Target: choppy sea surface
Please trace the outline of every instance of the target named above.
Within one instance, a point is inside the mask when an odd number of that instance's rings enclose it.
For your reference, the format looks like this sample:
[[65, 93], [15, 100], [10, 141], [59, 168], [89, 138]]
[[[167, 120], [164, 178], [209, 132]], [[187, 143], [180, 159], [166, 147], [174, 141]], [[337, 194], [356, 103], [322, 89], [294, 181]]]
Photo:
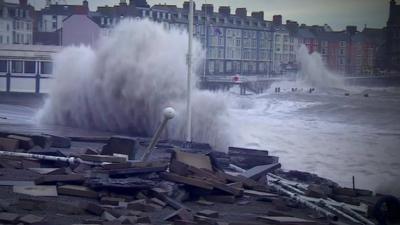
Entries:
[[[281, 93], [274, 93], [273, 87], [263, 94], [241, 96], [237, 94], [239, 90], [231, 90], [228, 110], [233, 142], [231, 145], [268, 150], [272, 155], [279, 156], [284, 169], [302, 170], [318, 174], [346, 186], [352, 186], [352, 176], [355, 176], [356, 188], [366, 188], [381, 192], [399, 194], [400, 172], [400, 89], [396, 88], [353, 88], [350, 92], [338, 89], [324, 90], [316, 89], [313, 93], [309, 93], [307, 88], [299, 89], [295, 92], [290, 91], [292, 86], [285, 84], [275, 84], [282, 85]], [[0, 126], [4, 129], [12, 130], [37, 131], [51, 133], [93, 134], [93, 132], [78, 131], [74, 128], [36, 125], [34, 117], [37, 109], [30, 107], [5, 104], [0, 104]], [[349, 92], [350, 96], [345, 96], [344, 92]], [[368, 93], [368, 97], [363, 96]]]
[[[238, 96], [239, 100], [230, 106], [232, 118], [240, 131], [236, 131], [235, 144], [239, 146], [267, 149], [273, 155], [279, 156], [284, 168], [312, 172], [335, 181], [346, 186], [352, 186], [352, 176], [355, 176], [356, 187], [370, 189], [399, 195], [400, 188], [400, 88], [373, 88], [353, 87], [347, 91], [338, 89], [324, 90], [316, 89], [314, 93], [309, 93], [307, 88], [300, 89], [293, 93], [289, 84], [277, 84], [277, 86], [283, 85], [281, 93], [274, 93], [272, 88], [266, 93], [261, 95]], [[344, 95], [349, 92], [349, 96]]]

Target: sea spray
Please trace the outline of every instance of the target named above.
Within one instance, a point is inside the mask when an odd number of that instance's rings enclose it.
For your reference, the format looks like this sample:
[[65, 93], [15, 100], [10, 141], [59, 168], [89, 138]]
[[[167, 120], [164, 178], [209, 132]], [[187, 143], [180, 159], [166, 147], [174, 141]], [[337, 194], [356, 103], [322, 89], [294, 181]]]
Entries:
[[[136, 20], [128, 19], [123, 21], [112, 30], [108, 36], [102, 37], [94, 47], [78, 46], [67, 47], [55, 57], [54, 75], [56, 79], [44, 107], [38, 114], [39, 121], [43, 123], [56, 124], [103, 130], [140, 136], [151, 136], [160, 122], [162, 109], [168, 106], [174, 107], [177, 111], [177, 115], [168, 126], [168, 133], [170, 139], [183, 139], [185, 132], [186, 114], [185, 110], [187, 69], [186, 60], [188, 35], [185, 31], [172, 28], [166, 28], [161, 24], [145, 20]], [[224, 95], [201, 91], [193, 87], [193, 141], [208, 142], [218, 148], [225, 147], [229, 141], [229, 135], [225, 132], [227, 113]], [[196, 69], [205, 54], [199, 42], [194, 41], [194, 64]]]
[[314, 52], [310, 54], [308, 49], [305, 45], [301, 45], [297, 52], [297, 60], [300, 67], [299, 73], [297, 77], [301, 80], [312, 86], [316, 87], [325, 88], [339, 88], [341, 89], [345, 87], [344, 79], [339, 75], [332, 72], [326, 67], [324, 62], [321, 56], [318, 52]]

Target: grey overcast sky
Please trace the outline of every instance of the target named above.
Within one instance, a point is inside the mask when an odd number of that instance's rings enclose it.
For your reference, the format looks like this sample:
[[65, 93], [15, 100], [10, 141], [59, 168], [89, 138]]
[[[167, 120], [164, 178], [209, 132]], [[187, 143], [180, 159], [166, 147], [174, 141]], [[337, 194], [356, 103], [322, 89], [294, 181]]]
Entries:
[[[373, 28], [381, 28], [385, 26], [389, 13], [389, 0], [196, 0], [198, 10], [203, 3], [210, 3], [214, 4], [214, 10], [217, 10], [218, 6], [226, 5], [231, 6], [231, 11], [238, 7], [247, 7], [249, 15], [251, 11], [264, 11], [266, 20], [271, 20], [273, 14], [282, 14], [285, 22], [288, 19], [293, 20], [310, 25], [322, 25], [326, 23], [330, 25], [336, 30], [342, 30], [347, 25], [357, 25], [360, 30], [366, 25]], [[121, 0], [89, 0], [90, 10], [96, 10], [97, 6], [118, 4]], [[149, 5], [160, 4], [175, 4], [181, 6], [185, 0], [148, 0]], [[37, 8], [42, 8], [45, 4], [45, 0], [29, 0], [29, 2]], [[61, 3], [66, 2], [69, 4], [81, 4], [83, 0], [57, 0]], [[6, 1], [15, 2], [18, 0], [7, 0]]]

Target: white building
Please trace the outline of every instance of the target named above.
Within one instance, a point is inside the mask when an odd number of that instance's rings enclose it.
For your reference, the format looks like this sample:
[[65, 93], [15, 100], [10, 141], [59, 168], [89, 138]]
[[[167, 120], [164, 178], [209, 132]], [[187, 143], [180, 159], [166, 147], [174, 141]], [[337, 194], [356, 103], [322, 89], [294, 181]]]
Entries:
[[33, 11], [33, 7], [27, 5], [26, 1], [20, 0], [20, 3], [18, 4], [7, 3], [1, 0], [0, 1], [0, 44], [32, 44], [33, 40], [33, 21], [32, 17]]
[[298, 40], [295, 36], [291, 35], [287, 28], [281, 25], [282, 26], [275, 27], [273, 35], [273, 44], [274, 42], [273, 51], [273, 72], [277, 74], [285, 73], [287, 69], [288, 69], [296, 63], [296, 54], [298, 47]]

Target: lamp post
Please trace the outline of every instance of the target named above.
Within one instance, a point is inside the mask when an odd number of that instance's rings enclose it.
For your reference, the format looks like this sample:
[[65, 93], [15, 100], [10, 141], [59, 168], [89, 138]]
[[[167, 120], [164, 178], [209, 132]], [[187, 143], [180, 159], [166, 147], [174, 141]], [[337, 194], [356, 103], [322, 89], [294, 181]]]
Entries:
[[192, 115], [191, 94], [191, 89], [192, 69], [192, 49], [193, 29], [193, 23], [194, 5], [193, 0], [190, 0], [189, 7], [189, 27], [188, 31], [189, 39], [188, 44], [187, 65], [188, 69], [187, 86], [187, 124], [186, 143], [190, 145], [192, 141], [192, 134], [191, 130], [192, 126], [192, 118], [191, 120]]

